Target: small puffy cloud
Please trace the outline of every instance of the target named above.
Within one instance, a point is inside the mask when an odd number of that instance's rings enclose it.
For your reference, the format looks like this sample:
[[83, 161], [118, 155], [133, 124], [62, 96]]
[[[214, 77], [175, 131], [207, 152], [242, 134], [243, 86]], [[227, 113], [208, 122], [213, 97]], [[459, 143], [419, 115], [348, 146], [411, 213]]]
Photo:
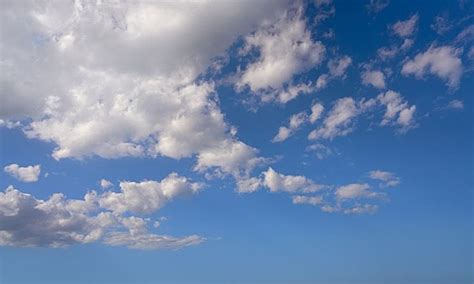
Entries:
[[352, 183], [354, 184], [350, 184], [342, 186], [336, 189], [336, 190], [335, 194], [337, 199], [342, 199], [340, 200], [348, 199], [369, 198], [376, 197], [380, 196], [380, 193], [373, 192], [369, 190], [370, 186], [366, 183], [362, 184], [358, 183]]
[[346, 135], [352, 131], [351, 124], [352, 120], [358, 115], [360, 114], [360, 110], [356, 101], [353, 98], [347, 97], [345, 98], [338, 99], [324, 120], [322, 126], [314, 130], [310, 133], [308, 137], [310, 140], [325, 139], [332, 139], [337, 136], [342, 136]]
[[302, 9], [300, 7], [297, 11], [291, 10], [287, 11], [279, 20], [274, 23], [262, 25], [254, 34], [250, 35], [245, 38], [245, 46], [241, 54], [246, 54], [256, 48], [259, 52], [259, 56], [256, 61], [249, 64], [243, 72], [240, 79], [237, 84], [238, 90], [248, 85], [253, 92], [267, 91], [274, 89], [279, 89], [295, 75], [318, 65], [322, 60], [325, 52], [325, 48], [319, 41], [315, 42], [311, 39], [311, 34], [307, 29], [305, 20]]
[[400, 125], [402, 132], [412, 128], [416, 125], [414, 118], [414, 114], [416, 110], [416, 105], [410, 105], [405, 101], [403, 99], [400, 94], [394, 91], [390, 90], [377, 96], [377, 99], [380, 104], [386, 107], [386, 109], [381, 125], [387, 125], [391, 124]]
[[4, 171], [13, 177], [23, 182], [34, 182], [38, 181], [40, 174], [41, 170], [41, 166], [40, 165], [28, 166], [22, 167], [17, 164], [11, 164], [9, 165], [4, 167]]
[[312, 205], [314, 206], [323, 204], [323, 198], [320, 196], [311, 196], [295, 195], [297, 196], [293, 196], [292, 199], [293, 204], [307, 204]]
[[119, 214], [127, 212], [138, 213], [142, 214], [157, 211], [167, 203], [175, 198], [183, 196], [195, 194], [201, 190], [203, 185], [199, 183], [192, 183], [186, 178], [174, 173], [172, 173], [164, 179], [160, 181], [153, 181], [131, 182], [126, 181], [120, 182], [120, 192], [105, 192], [97, 199], [100, 206]]
[[241, 179], [237, 181], [237, 192], [242, 193], [251, 193], [256, 191], [260, 188], [262, 184], [260, 183], [262, 182], [260, 178], [258, 177], [250, 177], [252, 178]]
[[272, 140], [272, 142], [280, 142], [284, 141], [289, 137], [303, 124], [308, 120], [308, 116], [305, 112], [301, 112], [291, 116], [287, 127], [283, 126], [279, 128], [279, 130], [277, 134]]
[[371, 13], [378, 13], [382, 11], [384, 9], [390, 4], [390, 0], [370, 0], [370, 1], [366, 6], [367, 10]]
[[393, 24], [391, 28], [393, 33], [403, 38], [409, 37], [413, 35], [416, 30], [417, 23], [419, 18], [418, 14], [415, 14], [408, 19], [404, 21], [399, 21], [394, 24]]
[[352, 59], [348, 56], [342, 56], [342, 57], [334, 59], [329, 60], [328, 65], [329, 73], [327, 74], [323, 74], [319, 76], [316, 82], [316, 90], [318, 90], [322, 89], [327, 86], [328, 83], [332, 80], [339, 77], [345, 78], [345, 75], [348, 68], [352, 63]]
[[401, 73], [406, 76], [414, 75], [418, 78], [422, 78], [425, 74], [429, 73], [434, 75], [445, 81], [449, 88], [458, 88], [463, 71], [462, 62], [460, 58], [461, 50], [450, 46], [444, 46], [436, 47], [432, 45], [425, 52], [417, 54], [415, 58], [404, 63]]
[[369, 171], [369, 177], [372, 179], [381, 181], [381, 187], [393, 187], [399, 185], [400, 181], [400, 178], [396, 176], [393, 173], [379, 170]]
[[109, 188], [113, 186], [113, 183], [110, 181], [105, 179], [101, 179], [100, 181], [100, 185], [103, 190], [104, 188], [104, 190]]
[[447, 108], [457, 110], [463, 110], [464, 108], [464, 103], [460, 100], [454, 99], [456, 100], [452, 100], [448, 103]]
[[295, 85], [291, 84], [287, 87], [283, 89], [274, 91], [275, 92], [270, 92], [260, 95], [263, 102], [275, 101], [279, 103], [284, 104], [294, 99], [298, 96], [302, 94], [308, 94], [314, 91], [315, 88], [309, 83], [307, 84], [302, 83]]
[[335, 77], [340, 77], [345, 75], [347, 69], [352, 63], [352, 59], [348, 56], [344, 56], [338, 59], [332, 59], [328, 62], [328, 66], [330, 74]]
[[371, 85], [376, 88], [380, 89], [384, 89], [385, 87], [385, 76], [383, 72], [379, 70], [364, 70], [361, 75], [362, 83], [367, 86], [367, 85]]
[[453, 28], [453, 23], [448, 19], [447, 15], [439, 15], [435, 17], [433, 22], [430, 26], [434, 31], [440, 35], [442, 35], [444, 34]]
[[324, 106], [323, 105], [319, 103], [316, 103], [312, 105], [311, 110], [311, 115], [310, 113], [309, 119], [310, 123], [315, 123], [321, 116], [324, 110]]
[[266, 187], [272, 192], [304, 193], [308, 193], [315, 192], [321, 190], [324, 186], [316, 183], [309, 179], [303, 176], [284, 175], [279, 173], [275, 171], [270, 167], [267, 171], [262, 173], [263, 175], [263, 179], [262, 184]]

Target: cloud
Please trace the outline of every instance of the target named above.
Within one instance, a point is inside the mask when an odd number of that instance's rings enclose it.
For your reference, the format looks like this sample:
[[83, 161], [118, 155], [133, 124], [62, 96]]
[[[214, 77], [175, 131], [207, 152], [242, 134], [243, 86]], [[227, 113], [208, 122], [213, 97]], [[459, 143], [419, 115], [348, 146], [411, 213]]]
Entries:
[[403, 38], [410, 37], [415, 33], [417, 24], [419, 18], [418, 14], [415, 14], [408, 19], [404, 21], [399, 21], [394, 24], [393, 24], [391, 28], [393, 33]]
[[31, 195], [9, 186], [4, 192], [0, 192], [0, 246], [31, 247], [63, 247], [72, 245], [99, 242], [114, 246], [126, 246], [133, 249], [176, 249], [204, 242], [205, 238], [195, 235], [186, 236], [182, 238], [155, 234], [149, 231], [148, 226], [149, 219], [133, 216], [123, 216], [123, 213], [151, 214], [173, 199], [182, 196], [198, 192], [202, 185], [190, 182], [185, 178], [173, 173], [161, 181], [131, 182], [120, 182], [121, 189], [119, 193], [107, 191], [99, 195], [93, 191], [86, 194], [83, 199], [67, 199], [62, 193], [55, 193], [46, 200], [37, 199]]
[[369, 172], [369, 177], [372, 179], [381, 181], [384, 182], [379, 185], [382, 187], [393, 187], [399, 185], [400, 181], [400, 178], [399, 178], [392, 173], [390, 172], [378, 170], [374, 170]]
[[366, 6], [367, 10], [372, 13], [378, 13], [382, 11], [384, 9], [390, 4], [390, 0], [370, 0], [370, 1]]
[[452, 100], [448, 103], [447, 108], [457, 110], [463, 110], [464, 108], [464, 103], [460, 100]]
[[322, 144], [318, 143], [310, 145], [305, 149], [308, 151], [310, 151], [315, 153], [317, 158], [320, 160], [324, 159], [329, 156], [333, 154], [333, 150], [330, 148]]
[[387, 125], [394, 124], [400, 126], [402, 131], [405, 131], [416, 126], [414, 118], [414, 114], [416, 110], [416, 106], [414, 105], [410, 106], [406, 101], [404, 101], [400, 94], [392, 90], [388, 90], [388, 91], [377, 96], [378, 102], [386, 107], [383, 119], [381, 123], [382, 126]]
[[278, 192], [299, 193], [297, 192], [306, 193], [315, 192], [321, 190], [325, 186], [318, 184], [314, 183], [313, 181], [303, 176], [284, 175], [276, 172], [270, 167], [267, 171], [262, 173], [263, 175], [263, 180], [262, 184], [266, 187], [272, 192]]
[[425, 74], [429, 73], [438, 76], [440, 79], [445, 80], [449, 88], [453, 89], [458, 88], [463, 71], [462, 63], [460, 58], [461, 50], [450, 46], [444, 46], [436, 47], [432, 45], [424, 53], [420, 53], [415, 56], [415, 58], [404, 63], [401, 73], [406, 76], [414, 75], [418, 78], [422, 78]]
[[309, 196], [295, 195], [297, 196], [293, 196], [292, 199], [293, 204], [309, 204], [314, 206], [323, 204], [323, 198], [320, 196]]
[[329, 73], [327, 74], [323, 74], [319, 76], [316, 82], [316, 89], [319, 90], [327, 86], [328, 83], [334, 79], [340, 77], [345, 78], [345, 75], [348, 68], [352, 63], [352, 59], [348, 56], [342, 56], [342, 57], [335, 59], [333, 59], [329, 60], [328, 65]]
[[366, 184], [352, 183], [354, 184], [350, 184], [342, 186], [336, 189], [336, 190], [335, 194], [337, 199], [342, 199], [340, 200], [348, 199], [369, 198], [377, 197], [380, 196], [380, 193], [376, 193], [371, 191], [369, 191], [370, 187], [369, 185], [365, 183]]
[[197, 183], [193, 183], [175, 173], [171, 173], [164, 179], [160, 181], [153, 181], [131, 182], [126, 181], [120, 182], [120, 192], [106, 192], [99, 196], [98, 201], [100, 207], [113, 211], [114, 213], [121, 214], [127, 212], [143, 214], [149, 214], [158, 210], [170, 201], [178, 197], [195, 194], [201, 190], [204, 185]]
[[113, 183], [108, 180], [105, 179], [101, 179], [99, 185], [100, 183], [101, 188], [104, 189], [104, 190], [109, 188], [113, 186]]
[[280, 127], [278, 132], [276, 136], [272, 139], [272, 142], [280, 142], [284, 141], [302, 125], [308, 120], [308, 116], [305, 112], [301, 112], [296, 114], [295, 114], [290, 117], [288, 127]]
[[41, 170], [41, 166], [40, 165], [28, 166], [22, 167], [17, 164], [11, 164], [9, 165], [4, 167], [4, 171], [13, 177], [23, 182], [34, 182], [38, 181], [40, 174]]
[[[120, 4], [85, 2], [45, 3], [38, 5], [31, 1], [5, 5], [0, 13], [6, 24], [1, 56], [2, 74], [0, 96], [2, 103], [0, 114], [2, 121], [25, 120], [24, 131], [28, 138], [44, 140], [55, 145], [52, 155], [55, 159], [76, 158], [82, 159], [94, 156], [110, 159], [125, 157], [168, 157], [176, 159], [197, 157], [197, 170], [209, 169], [232, 175], [252, 169], [234, 167], [253, 166], [258, 161], [257, 150], [234, 137], [230, 131], [232, 127], [225, 122], [212, 81], [195, 81], [212, 64], [214, 58], [223, 54], [236, 39], [253, 31], [264, 22], [271, 22], [286, 9], [287, 1], [264, 1], [257, 3], [220, 2], [216, 3], [199, 2], [187, 3], [151, 3], [147, 1]], [[215, 161], [212, 157], [234, 153], [234, 160]]]
[[259, 51], [259, 57], [246, 67], [236, 85], [238, 89], [248, 86], [252, 92], [264, 92], [282, 88], [283, 84], [291, 80], [294, 75], [303, 72], [320, 64], [323, 58], [325, 51], [325, 47], [318, 41], [314, 42], [311, 38], [311, 33], [307, 30], [302, 8], [295, 10], [289, 10], [279, 19], [274, 23], [262, 25], [256, 32], [250, 35], [245, 38], [245, 46], [241, 54], [244, 55], [255, 49]]
[[376, 88], [380, 89], [384, 89], [386, 85], [385, 84], [385, 77], [384, 73], [379, 70], [366, 70], [362, 72], [361, 77], [363, 85], [367, 85], [365, 86], [371, 85]]
[[447, 15], [441, 16], [443, 15], [439, 15], [435, 17], [433, 22], [430, 26], [434, 31], [440, 35], [442, 35], [446, 33], [453, 28], [453, 23], [448, 19]]
[[357, 102], [352, 98], [346, 97], [337, 100], [323, 121], [320, 127], [310, 132], [307, 138], [311, 140], [324, 139], [332, 139], [338, 136], [344, 136], [353, 131], [351, 126], [352, 122], [356, 117], [364, 112], [375, 104], [375, 100], [362, 101]]
[[279, 128], [278, 132], [272, 140], [273, 143], [279, 142], [283, 142], [296, 132], [301, 126], [308, 122], [313, 124], [320, 118], [323, 111], [324, 111], [324, 107], [318, 103], [314, 103], [311, 108], [311, 113], [308, 115], [305, 111], [292, 115], [289, 120], [288, 126], [283, 126]]

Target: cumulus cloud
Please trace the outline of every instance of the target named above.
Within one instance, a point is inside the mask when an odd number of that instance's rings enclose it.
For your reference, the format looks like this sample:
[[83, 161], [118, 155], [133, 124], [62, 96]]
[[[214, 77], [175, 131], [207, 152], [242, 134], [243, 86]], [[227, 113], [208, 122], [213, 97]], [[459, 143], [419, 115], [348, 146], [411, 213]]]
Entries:
[[38, 181], [40, 174], [41, 170], [41, 166], [40, 165], [28, 166], [22, 167], [17, 164], [11, 164], [4, 167], [4, 171], [13, 177], [23, 182], [34, 182]]
[[324, 159], [329, 156], [333, 154], [333, 150], [330, 148], [322, 144], [318, 143], [310, 145], [306, 149], [306, 151], [310, 151], [315, 153], [316, 157], [320, 160]]
[[327, 86], [328, 83], [332, 80], [339, 77], [345, 78], [345, 75], [348, 68], [352, 63], [352, 59], [348, 56], [342, 56], [342, 57], [334, 59], [330, 59], [328, 63], [329, 74], [323, 74], [319, 76], [316, 82], [316, 89], [319, 90]]
[[[45, 2], [38, 6], [33, 0], [4, 4], [1, 13], [4, 23], [1, 59], [2, 68], [0, 120], [5, 121], [24, 120], [26, 137], [48, 141], [56, 145], [52, 155], [57, 160], [67, 158], [84, 158], [95, 155], [105, 158], [166, 156], [173, 158], [198, 157], [197, 170], [216, 169], [225, 174], [234, 174], [251, 170], [239, 168], [254, 165], [258, 161], [257, 150], [234, 137], [222, 114], [212, 82], [196, 81], [197, 77], [211, 65], [214, 58], [225, 53], [228, 47], [240, 36], [250, 33], [263, 22], [274, 22], [276, 15], [281, 15], [286, 8], [287, 1], [264, 1], [257, 3], [232, 2], [152, 3], [145, 1], [118, 4], [81, 1], [59, 3]], [[234, 154], [234, 159], [216, 161], [215, 156]]]
[[384, 89], [385, 87], [385, 76], [383, 72], [379, 70], [364, 70], [361, 75], [362, 83], [367, 86], [367, 85], [371, 85], [376, 88], [380, 89]]
[[416, 105], [410, 105], [405, 101], [403, 99], [400, 94], [394, 91], [390, 90], [377, 96], [379, 103], [386, 107], [386, 109], [381, 125], [387, 125], [394, 124], [400, 126], [402, 131], [405, 131], [412, 128], [416, 125], [414, 117], [414, 114], [416, 110]]
[[106, 244], [114, 246], [125, 246], [136, 249], [177, 249], [203, 242], [205, 238], [195, 235], [186, 236], [182, 238], [156, 234], [149, 231], [148, 226], [149, 219], [133, 216], [123, 216], [124, 213], [150, 214], [157, 211], [168, 202], [178, 197], [196, 193], [202, 188], [201, 184], [191, 182], [185, 178], [173, 173], [161, 181], [129, 182], [122, 182], [120, 193], [107, 191], [99, 195], [93, 191], [86, 194], [83, 199], [67, 199], [62, 193], [55, 193], [46, 200], [37, 199], [31, 195], [20, 191], [10, 186], [4, 192], [0, 192], [0, 246], [35, 247], [59, 247], [96, 242], [100, 241]]
[[325, 186], [316, 183], [309, 179], [303, 176], [285, 175], [276, 172], [270, 167], [267, 171], [262, 173], [263, 175], [263, 179], [262, 184], [266, 187], [272, 192], [283, 192], [296, 193], [300, 192], [305, 193], [315, 192], [321, 190]]
[[245, 55], [256, 49], [260, 52], [257, 59], [249, 64], [242, 73], [240, 79], [237, 83], [237, 88], [241, 89], [247, 85], [252, 92], [266, 92], [281, 89], [283, 84], [291, 80], [294, 75], [303, 72], [320, 64], [323, 58], [325, 51], [325, 47], [318, 41], [312, 41], [310, 32], [307, 30], [302, 8], [295, 10], [289, 10], [277, 21], [273, 23], [265, 23], [254, 33], [245, 38], [245, 46], [241, 54]]
[[195, 194], [201, 190], [203, 186], [202, 184], [189, 182], [188, 178], [182, 177], [175, 173], [172, 173], [164, 179], [160, 181], [153, 181], [131, 182], [126, 181], [120, 182], [120, 192], [105, 192], [97, 199], [101, 207], [112, 211], [119, 214], [129, 212], [142, 214], [151, 213], [158, 210], [167, 203], [175, 198], [183, 196]]
[[291, 135], [303, 124], [308, 120], [308, 116], [305, 112], [301, 112], [296, 114], [295, 114], [290, 117], [288, 127], [283, 126], [279, 128], [279, 130], [277, 134], [272, 140], [272, 142], [281, 142], [285, 140]]
[[393, 187], [399, 185], [400, 181], [400, 178], [394, 175], [393, 173], [379, 170], [369, 171], [369, 175], [371, 179], [378, 180], [382, 182], [384, 182], [379, 185], [382, 187]]
[[417, 24], [419, 18], [418, 14], [415, 14], [408, 19], [403, 21], [399, 21], [394, 24], [393, 24], [391, 28], [393, 33], [403, 38], [409, 37], [413, 35], [415, 33]]
[[308, 115], [305, 111], [292, 115], [289, 120], [288, 126], [284, 126], [280, 127], [277, 134], [272, 140], [272, 142], [281, 142], [286, 140], [292, 135], [303, 125], [308, 122], [314, 123], [320, 118], [323, 111], [324, 111], [324, 107], [319, 103], [314, 103], [311, 108], [311, 113]]
[[352, 183], [354, 184], [350, 184], [342, 186], [336, 189], [336, 190], [335, 194], [337, 199], [355, 199], [364, 197], [369, 198], [378, 197], [382, 193], [377, 193], [370, 191], [369, 192], [370, 186], [367, 184]]
[[375, 100], [369, 100], [368, 101], [362, 100], [357, 102], [352, 98], [347, 97], [338, 99], [323, 121], [320, 127], [310, 132], [308, 136], [309, 140], [326, 139], [332, 139], [338, 136], [344, 136], [351, 132], [352, 132], [352, 122], [356, 117], [364, 112], [369, 108], [375, 105]]
[[406, 76], [411, 75], [421, 78], [428, 73], [435, 75], [446, 82], [449, 88], [456, 89], [459, 85], [463, 70], [462, 62], [459, 57], [461, 54], [461, 49], [456, 48], [449, 46], [444, 46], [436, 47], [432, 45], [425, 52], [417, 54], [413, 59], [404, 63], [401, 73]]
[[101, 179], [99, 183], [102, 189], [104, 189], [104, 190], [109, 188], [113, 186], [113, 183], [110, 181], [105, 179]]

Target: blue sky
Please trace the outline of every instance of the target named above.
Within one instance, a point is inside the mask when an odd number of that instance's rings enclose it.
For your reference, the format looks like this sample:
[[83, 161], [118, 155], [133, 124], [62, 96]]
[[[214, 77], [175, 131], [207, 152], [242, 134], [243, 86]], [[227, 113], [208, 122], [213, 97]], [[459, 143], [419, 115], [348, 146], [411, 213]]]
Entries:
[[318, 0], [306, 2], [283, 1], [196, 3], [148, 2], [2, 2], [0, 141], [0, 283], [471, 283], [473, 275], [472, 203], [474, 26], [472, 1], [345, 1]]

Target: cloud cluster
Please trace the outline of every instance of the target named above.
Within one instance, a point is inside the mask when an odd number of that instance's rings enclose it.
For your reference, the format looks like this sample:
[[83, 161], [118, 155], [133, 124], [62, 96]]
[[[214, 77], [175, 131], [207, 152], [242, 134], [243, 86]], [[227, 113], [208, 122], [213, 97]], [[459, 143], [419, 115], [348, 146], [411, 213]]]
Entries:
[[316, 122], [321, 116], [324, 109], [323, 105], [319, 103], [314, 103], [311, 108], [311, 113], [308, 115], [305, 111], [292, 115], [289, 120], [288, 126], [284, 126], [280, 127], [277, 134], [272, 140], [272, 142], [281, 142], [286, 140], [292, 135], [304, 124], [308, 122], [312, 124]]
[[258, 50], [258, 57], [246, 67], [236, 85], [239, 90], [248, 86], [252, 92], [266, 94], [271, 93], [275, 100], [284, 103], [295, 97], [295, 95], [285, 99], [280, 98], [279, 94], [286, 83], [290, 81], [294, 75], [301, 73], [320, 64], [325, 54], [325, 48], [321, 42], [312, 40], [310, 31], [307, 28], [302, 8], [288, 10], [276, 23], [265, 23], [254, 33], [245, 38], [245, 45], [240, 54], [245, 55], [250, 54], [253, 50]]
[[444, 46], [436, 47], [432, 45], [425, 52], [417, 54], [414, 58], [405, 62], [402, 68], [401, 73], [406, 76], [413, 75], [421, 79], [425, 74], [429, 73], [436, 76], [445, 81], [449, 88], [453, 89], [458, 88], [463, 71], [462, 62], [460, 58], [461, 53], [461, 49], [456, 48], [449, 46]]
[[95, 191], [88, 192], [83, 199], [68, 199], [61, 193], [54, 194], [46, 200], [37, 199], [31, 195], [9, 186], [4, 192], [0, 192], [0, 246], [34, 247], [38, 246], [51, 247], [62, 247], [77, 244], [82, 244], [100, 241], [106, 244], [116, 246], [125, 246], [138, 249], [154, 249], [171, 248], [176, 249], [201, 243], [206, 239], [202, 237], [194, 235], [181, 238], [155, 234], [149, 231], [147, 223], [151, 220], [133, 216], [127, 216], [123, 213], [130, 213], [149, 214], [155, 212], [172, 199], [197, 192], [202, 188], [201, 184], [191, 182], [185, 178], [173, 173], [161, 181], [127, 182], [120, 182], [120, 193], [108, 191], [98, 195]]
[[332, 80], [336, 78], [340, 77], [344, 78], [347, 70], [348, 68], [352, 63], [352, 59], [348, 56], [347, 55], [339, 58], [331, 59], [329, 60], [327, 65], [329, 70], [329, 73], [320, 75], [316, 81], [316, 89], [319, 90], [327, 86], [328, 83]]
[[378, 180], [382, 182], [379, 186], [382, 187], [393, 187], [399, 185], [400, 182], [400, 178], [396, 176], [393, 173], [385, 171], [378, 170], [374, 170], [374, 171], [369, 172], [369, 176], [371, 179]]
[[38, 181], [40, 174], [41, 170], [41, 166], [40, 165], [28, 166], [22, 167], [17, 164], [11, 164], [4, 167], [4, 171], [8, 174], [17, 179], [23, 182], [34, 182]]

